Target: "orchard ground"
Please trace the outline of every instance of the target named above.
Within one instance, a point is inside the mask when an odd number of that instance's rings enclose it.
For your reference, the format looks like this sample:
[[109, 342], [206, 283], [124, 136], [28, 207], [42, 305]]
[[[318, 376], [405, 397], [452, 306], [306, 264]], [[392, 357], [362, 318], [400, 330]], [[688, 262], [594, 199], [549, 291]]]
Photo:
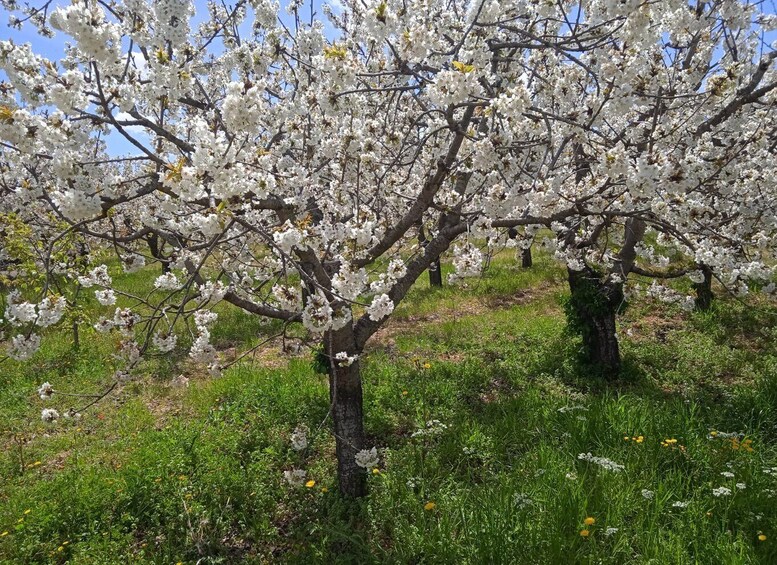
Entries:
[[[371, 343], [364, 359], [366, 425], [370, 443], [382, 451], [379, 469], [369, 475], [369, 497], [345, 502], [336, 492], [334, 441], [328, 430], [326, 377], [313, 371], [312, 353], [282, 354], [275, 343], [216, 378], [198, 372], [187, 362], [184, 343], [171, 356], [151, 358], [141, 378], [128, 384], [76, 420], [61, 420], [52, 426], [41, 423], [37, 385], [50, 380], [59, 391], [99, 391], [111, 373], [112, 338], [84, 329], [80, 351], [73, 351], [69, 333], [49, 334], [31, 363], [1, 365], [0, 384], [3, 450], [0, 456], [0, 561], [4, 563], [492, 563], [777, 563], [777, 306], [760, 298], [718, 300], [709, 313], [691, 313], [646, 299], [637, 299], [620, 318], [619, 332], [626, 367], [620, 381], [608, 384], [578, 359], [579, 340], [564, 331], [565, 271], [549, 257], [538, 256], [532, 269], [521, 269], [512, 252], [498, 255], [483, 279], [469, 281], [468, 288], [431, 289], [421, 282]], [[279, 328], [224, 306], [212, 334], [226, 359], [239, 355]], [[124, 277], [121, 284], [137, 293], [153, 286], [154, 269]], [[311, 445], [302, 453], [291, 450], [289, 436], [299, 423], [310, 427]], [[283, 470], [306, 469], [306, 484], [294, 488], [283, 481]], [[45, 406], [65, 407], [57, 396]]]

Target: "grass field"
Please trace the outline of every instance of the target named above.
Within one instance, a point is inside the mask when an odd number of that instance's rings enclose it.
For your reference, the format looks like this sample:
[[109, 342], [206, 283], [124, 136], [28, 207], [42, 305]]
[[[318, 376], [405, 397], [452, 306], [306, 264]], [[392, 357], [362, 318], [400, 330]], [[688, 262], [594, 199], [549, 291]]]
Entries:
[[[634, 302], [619, 321], [626, 370], [618, 383], [603, 382], [578, 361], [578, 339], [566, 333], [562, 302], [567, 293], [562, 269], [541, 256], [532, 269], [522, 270], [511, 255], [499, 256], [482, 280], [469, 282], [469, 288], [429, 289], [421, 282], [372, 342], [364, 358], [366, 428], [371, 442], [382, 451], [379, 472], [369, 475], [369, 497], [357, 502], [342, 501], [336, 493], [334, 445], [326, 420], [328, 395], [325, 378], [312, 371], [310, 351], [293, 357], [268, 349], [253, 364], [239, 363], [217, 379], [201, 374], [187, 363], [185, 350], [147, 363], [144, 379], [126, 385], [78, 420], [61, 420], [52, 427], [41, 422], [37, 386], [45, 381], [72, 392], [100, 390], [111, 373], [112, 338], [84, 330], [81, 350], [73, 352], [68, 333], [47, 335], [41, 351], [25, 365], [8, 362], [0, 366], [0, 411], [3, 447], [0, 459], [0, 561], [4, 563], [468, 563], [777, 563], [777, 307], [761, 300], [719, 300], [710, 313], [690, 313], [645, 299]], [[250, 347], [273, 329], [224, 306], [212, 336], [227, 357]], [[292, 451], [288, 437], [299, 423], [311, 428], [311, 445], [301, 453]], [[291, 487], [283, 481], [283, 470], [305, 468], [311, 486]], [[125, 277], [127, 288], [141, 288], [154, 278], [143, 273]], [[189, 377], [189, 387], [170, 385], [179, 373]]]

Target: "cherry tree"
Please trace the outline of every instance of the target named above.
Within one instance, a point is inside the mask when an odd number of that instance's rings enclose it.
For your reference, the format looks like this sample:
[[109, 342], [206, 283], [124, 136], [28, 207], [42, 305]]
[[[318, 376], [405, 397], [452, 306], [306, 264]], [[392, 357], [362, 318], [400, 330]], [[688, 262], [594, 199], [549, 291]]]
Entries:
[[[688, 276], [696, 286], [698, 307], [709, 306], [712, 276], [736, 293], [747, 292], [748, 281], [770, 281], [775, 247], [775, 102], [777, 90], [776, 49], [764, 39], [777, 28], [777, 16], [759, 11], [760, 4], [722, 1], [691, 3], [681, 2], [584, 4], [586, 27], [616, 16], [619, 30], [574, 61], [543, 66], [549, 71], [534, 92], [532, 111], [555, 123], [549, 130], [551, 151], [560, 156], [549, 175], [536, 177], [540, 186], [532, 193], [529, 204], [514, 220], [498, 219], [493, 225], [510, 226], [533, 224], [553, 229], [557, 257], [567, 263], [571, 296], [568, 309], [571, 321], [582, 334], [586, 355], [609, 374], [617, 374], [621, 363], [616, 331], [616, 313], [625, 305], [624, 284], [630, 274], [660, 279]], [[649, 294], [693, 308], [695, 301], [654, 282]], [[554, 57], [552, 52], [542, 52], [541, 57]]]
[[[319, 17], [311, 6], [291, 3], [283, 14], [268, 0], [209, 5], [204, 22], [191, 29], [192, 4], [167, 0], [115, 3], [82, 0], [61, 8], [49, 3], [20, 12], [45, 35], [61, 33], [71, 40], [63, 59], [51, 62], [29, 46], [0, 41], [0, 65], [11, 84], [0, 91], [3, 185], [19, 208], [46, 210], [63, 229], [48, 240], [40, 264], [47, 276], [67, 234], [77, 234], [94, 247], [117, 256], [113, 263], [102, 256], [77, 281], [111, 309], [119, 297], [129, 305], [96, 322], [95, 329], [120, 334], [120, 367], [107, 391], [136, 372], [145, 353], [173, 351], [188, 328], [190, 357], [216, 373], [225, 365], [210, 340], [216, 302], [225, 301], [256, 316], [302, 325], [320, 343], [330, 383], [330, 413], [336, 442], [340, 491], [354, 497], [365, 493], [364, 468], [376, 465], [378, 453], [364, 442], [360, 357], [367, 343], [424, 271], [450, 248], [457, 277], [479, 275], [483, 261], [482, 244], [498, 244], [504, 228], [525, 226], [527, 239], [544, 225], [558, 233], [558, 253], [569, 265], [573, 294], [581, 273], [594, 273], [594, 259], [611, 269], [592, 286], [614, 303], [602, 289], [621, 289], [649, 224], [685, 253], [709, 248], [714, 240], [700, 227], [682, 223], [683, 207], [654, 208], [691, 184], [655, 184], [671, 177], [671, 166], [645, 178], [644, 166], [690, 156], [707, 167], [692, 175], [702, 191], [728, 188], [716, 167], [743, 167], [745, 154], [761, 158], [774, 149], [763, 139], [752, 143], [741, 133], [757, 119], [747, 110], [766, 98], [761, 85], [773, 80], [773, 69], [756, 61], [757, 45], [730, 34], [733, 1], [695, 12], [681, 1], [654, 4], [597, 2], [577, 4], [474, 2], [350, 2]], [[148, 296], [127, 295], [112, 281], [116, 262], [129, 271], [157, 261], [166, 266]], [[712, 52], [730, 40], [742, 64], [719, 100], [710, 97], [707, 77], [721, 68]], [[707, 71], [689, 73], [676, 66], [692, 50], [707, 58]], [[31, 355], [40, 339], [30, 327], [15, 336]], [[130, 150], [115, 154], [105, 141], [119, 137]], [[612, 232], [620, 226], [629, 235], [611, 251]], [[44, 296], [28, 297], [11, 305], [28, 304], [40, 310]], [[304, 445], [302, 427], [292, 437], [294, 445]], [[690, 141], [689, 128], [708, 128]], [[731, 120], [745, 121], [726, 135]], [[302, 470], [292, 470], [288, 481], [297, 481]], [[40, 396], [51, 397], [51, 384]]]
[[[63, 60], [51, 62], [29, 46], [0, 41], [0, 66], [12, 84], [3, 90], [1, 130], [5, 184], [22, 206], [40, 206], [96, 247], [112, 251], [126, 270], [160, 260], [170, 268], [156, 278], [151, 296], [123, 296], [131, 305], [95, 323], [96, 329], [120, 334], [123, 364], [108, 390], [137, 370], [146, 351], [172, 351], [185, 324], [193, 335], [189, 355], [216, 373], [223, 364], [210, 340], [214, 304], [223, 300], [254, 315], [302, 325], [321, 342], [330, 382], [331, 417], [336, 440], [340, 489], [347, 495], [364, 494], [364, 468], [376, 463], [377, 453], [364, 443], [360, 357], [369, 338], [379, 329], [416, 280], [459, 237], [453, 251], [458, 276], [478, 274], [482, 258], [477, 241], [498, 236], [490, 221], [526, 204], [542, 156], [547, 154], [548, 122], [523, 116], [532, 100], [528, 89], [548, 61], [576, 60], [575, 53], [598, 43], [614, 23], [594, 29], [570, 28], [571, 7], [540, 4], [503, 5], [498, 2], [348, 2], [336, 13], [325, 7], [326, 21], [296, 2], [279, 18], [277, 5], [265, 0], [208, 6], [208, 17], [195, 29], [190, 29], [191, 4], [171, 1], [113, 3], [83, 0], [61, 8], [50, 3], [21, 11], [19, 22], [31, 21], [44, 35], [63, 34], [71, 39]], [[111, 308], [123, 293], [113, 282], [113, 267], [101, 262], [78, 280]], [[108, 152], [105, 139], [120, 137], [131, 150], [125, 155]], [[53, 237], [45, 253], [56, 254], [63, 238]], [[30, 354], [39, 339], [29, 331]], [[43, 416], [52, 421], [56, 413], [49, 408]], [[553, 52], [547, 61], [533, 53]], [[51, 397], [50, 384], [40, 395]]]

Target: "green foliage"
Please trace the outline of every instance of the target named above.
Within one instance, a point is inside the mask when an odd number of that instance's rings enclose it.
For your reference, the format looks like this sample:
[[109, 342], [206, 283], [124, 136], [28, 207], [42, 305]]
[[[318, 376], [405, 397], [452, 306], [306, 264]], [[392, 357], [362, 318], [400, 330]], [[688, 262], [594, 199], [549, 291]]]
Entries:
[[[720, 301], [711, 312], [690, 314], [648, 301], [636, 301], [621, 319], [626, 378], [619, 384], [592, 378], [567, 347], [561, 298], [566, 288], [562, 270], [540, 256], [530, 271], [513, 268], [512, 257], [498, 257], [485, 279], [465, 288], [415, 289], [399, 309], [399, 322], [363, 356], [366, 428], [370, 443], [382, 449], [379, 473], [369, 475], [369, 497], [354, 503], [337, 496], [333, 438], [328, 431], [327, 382], [311, 367], [309, 355], [291, 359], [280, 368], [236, 365], [218, 380], [192, 374], [189, 388], [175, 389], [150, 374], [140, 387], [127, 387], [84, 417], [47, 427], [37, 418], [42, 403], [33, 392], [41, 380], [58, 381], [73, 391], [98, 389], [110, 373], [111, 340], [96, 335], [78, 352], [70, 351], [68, 336], [50, 335], [31, 364], [6, 364], [0, 383], [4, 449], [0, 453], [0, 535], [0, 562], [7, 563], [608, 563], [777, 563], [777, 432], [777, 345], [774, 306]], [[219, 317], [222, 342], [250, 347], [261, 329], [234, 313]], [[284, 483], [282, 471], [303, 468], [315, 486], [294, 488]], [[308, 448], [292, 451], [288, 436], [302, 422], [310, 428]], [[578, 456], [589, 452], [624, 465], [616, 474]], [[412, 436], [432, 419], [446, 425], [433, 433]], [[729, 496], [714, 497], [713, 488], [731, 488]], [[146, 283], [135, 274], [124, 283], [140, 286]], [[735, 443], [721, 432], [740, 433]]]
[[318, 374], [328, 375], [331, 368], [331, 362], [323, 344], [319, 344], [312, 349], [312, 359], [311, 366], [313, 371]]

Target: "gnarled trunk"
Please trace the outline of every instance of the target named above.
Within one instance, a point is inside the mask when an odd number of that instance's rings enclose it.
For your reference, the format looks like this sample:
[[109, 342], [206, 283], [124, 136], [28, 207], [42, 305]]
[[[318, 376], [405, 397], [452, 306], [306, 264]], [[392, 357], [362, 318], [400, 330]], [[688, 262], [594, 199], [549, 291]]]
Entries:
[[616, 316], [623, 302], [622, 284], [604, 283], [596, 272], [591, 270], [575, 271], [568, 268], [568, 277], [571, 294], [569, 306], [570, 322], [582, 335], [585, 356], [593, 364], [599, 368], [605, 376], [612, 377], [619, 373], [621, 366], [621, 360], [616, 331]]
[[704, 275], [704, 280], [700, 283], [696, 283], [693, 285], [696, 291], [695, 308], [700, 311], [706, 311], [711, 308], [714, 297], [712, 290], [712, 270], [707, 265], [701, 265], [700, 269]]
[[336, 453], [338, 464], [338, 481], [341, 494], [351, 497], [360, 497], [366, 495], [366, 480], [365, 471], [356, 464], [355, 456], [358, 451], [364, 448], [363, 407], [363, 395], [359, 359], [348, 366], [338, 365], [335, 359], [337, 353], [344, 352], [351, 356], [358, 354], [352, 326], [349, 324], [340, 330], [327, 332], [324, 339], [325, 349], [330, 361], [329, 374], [331, 411], [336, 441]]

